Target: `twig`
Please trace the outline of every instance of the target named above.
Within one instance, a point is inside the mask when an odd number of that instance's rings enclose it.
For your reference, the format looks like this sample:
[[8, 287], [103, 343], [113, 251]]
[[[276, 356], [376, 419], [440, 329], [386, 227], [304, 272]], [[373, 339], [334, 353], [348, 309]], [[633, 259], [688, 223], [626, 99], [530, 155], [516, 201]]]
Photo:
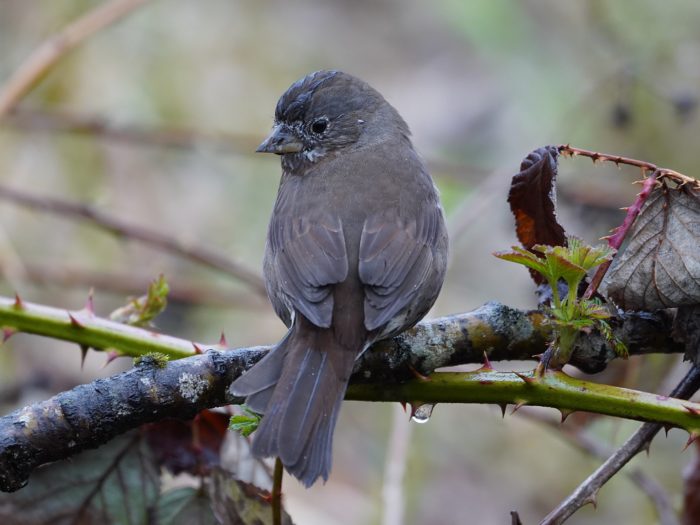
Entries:
[[175, 254], [203, 265], [223, 272], [245, 283], [261, 296], [266, 297], [265, 287], [261, 277], [241, 264], [205, 247], [194, 247], [161, 233], [138, 226], [129, 224], [116, 217], [104, 213], [87, 205], [67, 201], [50, 197], [39, 197], [17, 190], [6, 187], [0, 185], [0, 198], [17, 205], [43, 212], [55, 214], [77, 220], [88, 222], [102, 229], [119, 236], [139, 241], [167, 252]]
[[4, 123], [26, 130], [71, 133], [106, 139], [137, 146], [153, 146], [167, 148], [194, 149], [202, 145], [219, 150], [246, 154], [253, 153], [260, 141], [260, 137], [228, 133], [215, 133], [181, 127], [149, 127], [130, 124], [116, 124], [102, 117], [74, 115], [73, 114], [23, 109], [17, 108], [6, 116]]
[[[630, 468], [624, 472], [649, 498], [654, 505], [660, 525], [678, 525], [678, 517], [666, 491], [652, 478], [639, 468]], [[519, 412], [528, 418], [547, 425], [556, 431], [557, 435], [561, 436], [584, 452], [600, 459], [605, 459], [614, 452], [613, 448], [604, 444], [584, 433], [582, 429], [564, 425], [549, 418], [545, 418], [537, 412]]]
[[[601, 487], [608, 481], [637, 454], [648, 447], [652, 439], [661, 430], [662, 425], [655, 423], [645, 423], [612, 455], [549, 514], [542, 520], [541, 525], [557, 525], [563, 523], [580, 508], [589, 503], [595, 503], [597, 494]], [[700, 368], [693, 366], [678, 386], [671, 393], [672, 398], [687, 399], [695, 393], [700, 387]]]
[[617, 165], [622, 164], [641, 168], [643, 172], [658, 172], [658, 178], [668, 178], [679, 184], [683, 184], [690, 183], [696, 186], [699, 181], [693, 178], [670, 169], [659, 167], [652, 163], [631, 158], [620, 156], [607, 154], [595, 151], [578, 148], [567, 145], [559, 145], [557, 148], [561, 154], [571, 156], [582, 156], [590, 158], [594, 162], [611, 162]]
[[0, 92], [0, 119], [22, 99], [61, 58], [85, 40], [97, 32], [119, 20], [141, 5], [145, 4], [149, 0], [110, 0], [90, 11], [41, 44], [15, 72]]
[[[211, 148], [218, 151], [242, 154], [253, 154], [262, 137], [228, 132], [213, 132], [181, 127], [171, 127], [145, 126], [134, 124], [117, 124], [103, 117], [33, 109], [18, 108], [9, 113], [1, 123], [12, 126], [20, 130], [59, 133], [70, 133], [111, 140], [134, 146], [192, 149], [202, 147]], [[442, 159], [428, 158], [426, 161], [432, 173], [441, 175], [457, 181], [481, 180], [489, 173], [481, 167], [446, 161]]]
[[387, 455], [382, 493], [383, 507], [382, 525], [400, 525], [404, 523], [404, 504], [403, 483], [413, 427], [409, 422], [406, 412], [398, 405], [394, 405], [392, 409], [393, 413], [391, 433], [388, 442]]
[[[113, 272], [95, 271], [82, 268], [48, 265], [38, 265], [30, 263], [23, 263], [20, 271], [16, 271], [14, 265], [0, 263], [0, 275], [42, 286], [55, 286], [65, 288], [80, 288], [87, 289], [94, 288], [99, 291], [109, 292], [125, 296], [138, 296], [143, 294], [153, 280], [153, 276], [135, 275], [131, 272]], [[230, 308], [244, 307], [250, 309], [268, 308], [268, 303], [258, 295], [231, 290], [231, 291], [197, 282], [187, 282], [179, 278], [174, 282], [169, 283], [168, 301], [188, 304], [203, 305]]]
[[273, 525], [281, 525], [282, 521], [282, 496], [283, 466], [280, 458], [276, 458], [275, 461], [272, 490], [271, 493], [272, 521]]

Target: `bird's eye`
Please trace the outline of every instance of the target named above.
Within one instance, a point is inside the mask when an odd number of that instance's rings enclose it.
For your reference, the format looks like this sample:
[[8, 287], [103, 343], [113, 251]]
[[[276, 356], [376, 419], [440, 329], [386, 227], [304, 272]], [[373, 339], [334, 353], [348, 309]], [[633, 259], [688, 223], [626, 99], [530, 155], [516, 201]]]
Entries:
[[319, 135], [325, 132], [327, 128], [328, 124], [328, 120], [325, 118], [321, 118], [314, 121], [311, 126], [311, 131], [315, 134]]

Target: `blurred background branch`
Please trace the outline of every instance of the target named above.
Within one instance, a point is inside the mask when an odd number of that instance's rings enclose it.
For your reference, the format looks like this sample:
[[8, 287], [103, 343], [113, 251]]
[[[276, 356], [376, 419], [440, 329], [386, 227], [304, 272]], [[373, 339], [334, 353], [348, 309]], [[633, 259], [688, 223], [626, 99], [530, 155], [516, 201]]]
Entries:
[[0, 90], [0, 119], [20, 101], [48, 72], [62, 57], [91, 36], [122, 18], [149, 0], [108, 0], [79, 18], [55, 35], [43, 42], [26, 60], [15, 72]]

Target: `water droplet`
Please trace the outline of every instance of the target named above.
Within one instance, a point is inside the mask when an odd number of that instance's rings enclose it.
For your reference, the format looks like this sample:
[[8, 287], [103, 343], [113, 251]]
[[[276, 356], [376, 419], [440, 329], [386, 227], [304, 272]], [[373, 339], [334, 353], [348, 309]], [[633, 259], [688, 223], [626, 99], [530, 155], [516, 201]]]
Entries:
[[427, 403], [426, 404], [412, 405], [411, 420], [414, 422], [421, 424], [427, 423], [431, 416], [435, 405]]

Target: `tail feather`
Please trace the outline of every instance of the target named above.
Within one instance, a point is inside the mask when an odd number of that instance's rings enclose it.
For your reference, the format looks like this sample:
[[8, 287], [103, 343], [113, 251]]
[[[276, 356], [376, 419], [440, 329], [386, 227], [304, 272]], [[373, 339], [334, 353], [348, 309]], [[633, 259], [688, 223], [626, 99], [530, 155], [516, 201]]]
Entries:
[[[303, 330], [293, 327], [288, 335], [273, 351], [233, 384], [232, 391], [238, 395], [247, 395], [247, 404], [257, 411], [264, 411], [264, 416], [254, 436], [252, 451], [258, 457], [278, 456], [288, 471], [308, 487], [320, 477], [327, 479], [331, 469], [333, 433], [356, 353], [339, 344], [334, 338], [331, 330], [314, 327], [310, 330]], [[261, 372], [255, 371], [259, 365], [267, 369]], [[271, 366], [278, 366], [276, 370], [271, 370]], [[276, 378], [273, 384], [269, 384], [272, 378]]]
[[246, 405], [252, 410], [260, 414], [265, 414], [270, 401], [274, 393], [274, 385], [249, 395], [246, 399]]
[[263, 391], [275, 385], [278, 381], [282, 372], [284, 363], [288, 349], [289, 333], [270, 351], [257, 363], [251, 368], [242, 374], [237, 380], [233, 382], [230, 388], [232, 394], [237, 396], [246, 397]]
[[338, 384], [333, 379], [328, 377], [330, 371], [326, 371], [327, 353], [310, 348], [307, 348], [286, 401], [286, 408], [282, 416], [280, 427], [280, 436], [285, 436], [284, 444], [280, 446], [280, 457], [285, 464], [291, 465], [297, 463], [305, 450], [311, 434], [306, 429], [317, 426], [323, 418], [327, 417], [328, 396], [337, 396]]

